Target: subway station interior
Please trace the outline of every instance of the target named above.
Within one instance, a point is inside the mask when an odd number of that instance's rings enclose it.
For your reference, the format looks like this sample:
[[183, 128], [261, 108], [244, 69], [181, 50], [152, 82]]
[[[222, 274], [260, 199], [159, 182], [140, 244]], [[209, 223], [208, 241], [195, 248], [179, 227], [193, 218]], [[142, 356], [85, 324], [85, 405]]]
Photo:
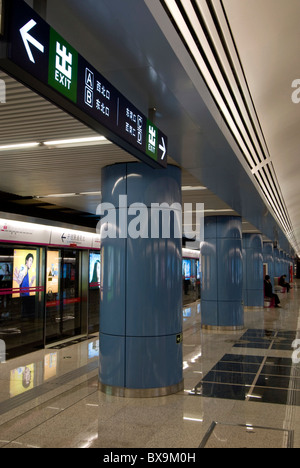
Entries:
[[299, 161], [300, 83], [299, 0], [0, 0], [0, 448], [75, 448], [167, 450], [174, 454], [206, 448], [300, 448], [300, 221]]

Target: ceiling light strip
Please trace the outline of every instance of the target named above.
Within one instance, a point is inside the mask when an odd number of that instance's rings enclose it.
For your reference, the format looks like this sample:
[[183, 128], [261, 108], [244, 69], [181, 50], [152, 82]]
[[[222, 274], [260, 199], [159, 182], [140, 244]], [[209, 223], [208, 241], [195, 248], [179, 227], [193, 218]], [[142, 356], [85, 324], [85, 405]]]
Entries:
[[245, 75], [237, 49], [233, 36], [222, 0], [207, 0], [213, 9], [218, 20], [225, 42], [233, 64], [233, 67], [237, 74], [242, 91], [242, 95], [245, 99], [248, 108], [258, 136], [259, 141], [262, 146], [263, 153], [270, 156], [268, 148], [265, 139], [249, 89]]
[[40, 143], [36, 142], [32, 142], [28, 143], [17, 143], [13, 144], [5, 145], [0, 146], [0, 151], [14, 150], [25, 149], [34, 148], [40, 146]]
[[282, 212], [273, 198], [270, 194], [268, 189], [265, 184], [262, 178], [261, 179], [261, 175], [258, 171], [258, 173], [254, 175], [255, 178], [264, 195], [264, 196], [268, 203], [273, 213], [275, 218], [282, 227], [285, 233], [288, 229], [288, 226], [287, 226], [282, 214]]
[[268, 192], [269, 199], [271, 199], [273, 203], [274, 206], [276, 206], [277, 212], [280, 213], [281, 217], [282, 223], [284, 223], [285, 229], [286, 230], [290, 229], [290, 225], [288, 219], [284, 210], [281, 203], [280, 198], [278, 198], [274, 192], [274, 187], [270, 181], [266, 173], [265, 168], [261, 168], [263, 169], [259, 172], [260, 177], [264, 184]]
[[278, 198], [280, 201], [283, 207], [283, 209], [289, 221], [289, 223], [292, 230], [292, 223], [286, 206], [284, 200], [279, 183], [278, 182], [276, 174], [272, 162], [270, 162], [267, 166], [268, 171], [272, 180], [277, 193]]
[[95, 137], [90, 137], [80, 138], [68, 139], [56, 140], [48, 141], [44, 142], [44, 145], [49, 146], [60, 146], [77, 144], [94, 143], [106, 142], [108, 140], [104, 137], [102, 136], [99, 136]]
[[[230, 51], [227, 44], [216, 13], [211, 2], [207, 2], [206, 0], [192, 0], [196, 4], [195, 6], [201, 14], [208, 34], [211, 40], [212, 46], [215, 50], [215, 53], [218, 57], [219, 66], [223, 71], [223, 73], [227, 78], [228, 85], [235, 100], [237, 107], [241, 114], [245, 128], [245, 130], [252, 142], [260, 162], [266, 158], [264, 149], [261, 144], [260, 137], [257, 132], [256, 126], [243, 91], [239, 76], [234, 66], [231, 56], [235, 51], [235, 49]], [[247, 94], [249, 94], [247, 87], [246, 89]]]
[[264, 156], [258, 143], [252, 123], [249, 118], [249, 114], [245, 106], [243, 98], [238, 86], [238, 80], [234, 74], [234, 70], [231, 63], [226, 44], [222, 36], [218, 22], [213, 10], [210, 11], [205, 0], [197, 1], [193, 0], [193, 6], [200, 24], [198, 28], [202, 28], [207, 39], [216, 63], [213, 69], [215, 74], [216, 67], [222, 75], [225, 84], [222, 89], [226, 86], [232, 102], [226, 100], [233, 113], [233, 106], [235, 114], [239, 116], [236, 122], [254, 160], [256, 165], [263, 160]]
[[245, 155], [247, 162], [252, 170], [255, 164], [255, 163], [248, 149], [245, 144], [241, 135], [231, 115], [226, 103], [223, 99], [217, 85], [213, 79], [201, 54], [189, 30], [175, 1], [176, 0], [162, 0], [165, 4], [174, 20], [177, 25], [177, 29], [182, 37], [195, 63], [217, 104], [223, 116], [225, 121], [231, 130], [243, 154]]
[[[255, 147], [249, 138], [245, 129], [245, 124], [241, 118], [241, 114], [238, 109], [237, 103], [233, 100], [231, 92], [229, 90], [229, 82], [226, 76], [222, 71], [216, 59], [215, 54], [212, 50], [207, 38], [207, 34], [205, 34], [193, 7], [189, 1], [187, 0], [181, 3], [186, 13], [187, 17], [185, 21], [190, 23], [196, 36], [213, 73], [211, 77], [217, 85], [219, 90], [222, 95], [225, 102], [230, 110], [236, 125], [242, 135], [244, 140], [247, 145], [250, 154], [254, 156], [254, 161], [257, 165], [260, 161], [256, 156], [256, 152]], [[199, 16], [202, 13], [198, 10]]]
[[[255, 177], [263, 194], [286, 233], [292, 225], [276, 178], [276, 184], [273, 177], [269, 177], [263, 165], [270, 162], [270, 156], [245, 77], [222, 2], [217, 0], [161, 0], [167, 9], [179, 34], [199, 71], [206, 83], [235, 138], [250, 168], [255, 172], [257, 166], [261, 169]], [[225, 32], [223, 37], [223, 27]]]
[[[291, 221], [288, 214], [285, 204], [284, 204], [282, 195], [279, 191], [280, 189], [278, 183], [275, 183], [272, 173], [270, 169], [270, 164], [266, 164], [265, 166], [260, 169], [257, 173], [258, 173], [265, 186], [269, 187], [268, 190], [269, 198], [273, 200], [274, 204], [276, 204], [278, 210], [281, 214], [283, 220], [284, 218], [288, 230], [292, 228]], [[275, 179], [276, 177], [274, 173]]]

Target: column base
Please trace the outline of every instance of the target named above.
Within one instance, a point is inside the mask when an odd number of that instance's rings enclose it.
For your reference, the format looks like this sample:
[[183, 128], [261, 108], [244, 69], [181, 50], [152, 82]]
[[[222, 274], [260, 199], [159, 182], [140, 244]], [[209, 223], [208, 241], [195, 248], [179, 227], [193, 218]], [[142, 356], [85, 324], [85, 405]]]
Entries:
[[201, 325], [201, 327], [203, 330], [214, 331], [240, 331], [244, 329], [244, 325], [240, 326], [217, 326], [205, 325]]
[[173, 394], [180, 392], [184, 389], [184, 379], [179, 383], [171, 386], [165, 387], [156, 388], [140, 389], [134, 389], [119, 387], [110, 386], [99, 382], [99, 390], [104, 393], [108, 395], [119, 397], [130, 398], [150, 398], [167, 396]]

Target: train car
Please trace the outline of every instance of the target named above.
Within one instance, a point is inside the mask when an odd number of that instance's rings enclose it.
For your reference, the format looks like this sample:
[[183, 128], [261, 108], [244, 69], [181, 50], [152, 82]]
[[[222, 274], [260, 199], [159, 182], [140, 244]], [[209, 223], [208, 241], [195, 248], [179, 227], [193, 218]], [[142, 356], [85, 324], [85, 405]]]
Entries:
[[183, 295], [182, 293], [183, 301], [183, 305], [194, 302], [200, 299], [201, 293], [201, 273], [200, 254], [200, 250], [194, 250], [183, 248], [182, 251], [182, 275]]
[[12, 358], [41, 348], [54, 347], [73, 339], [82, 339], [99, 330], [100, 290], [101, 280], [100, 237], [90, 232], [8, 219], [0, 219], [0, 339], [6, 350], [6, 358]]

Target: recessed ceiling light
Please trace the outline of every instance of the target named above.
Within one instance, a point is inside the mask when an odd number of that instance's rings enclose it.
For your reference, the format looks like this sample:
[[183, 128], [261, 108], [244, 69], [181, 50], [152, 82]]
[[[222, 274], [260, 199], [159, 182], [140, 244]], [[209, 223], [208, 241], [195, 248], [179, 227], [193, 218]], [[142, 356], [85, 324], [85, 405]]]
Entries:
[[65, 147], [82, 146], [86, 146], [104, 144], [110, 144], [111, 142], [107, 140], [104, 136], [99, 136], [97, 137], [89, 137], [83, 138], [67, 139], [57, 140], [47, 141], [43, 143], [45, 146], [52, 147]]
[[12, 150], [19, 149], [26, 149], [40, 146], [40, 143], [34, 142], [29, 143], [13, 144], [8, 145], [4, 145], [0, 146], [0, 151]]
[[183, 186], [182, 189], [182, 191], [196, 191], [207, 190], [207, 187], [201, 186]]

